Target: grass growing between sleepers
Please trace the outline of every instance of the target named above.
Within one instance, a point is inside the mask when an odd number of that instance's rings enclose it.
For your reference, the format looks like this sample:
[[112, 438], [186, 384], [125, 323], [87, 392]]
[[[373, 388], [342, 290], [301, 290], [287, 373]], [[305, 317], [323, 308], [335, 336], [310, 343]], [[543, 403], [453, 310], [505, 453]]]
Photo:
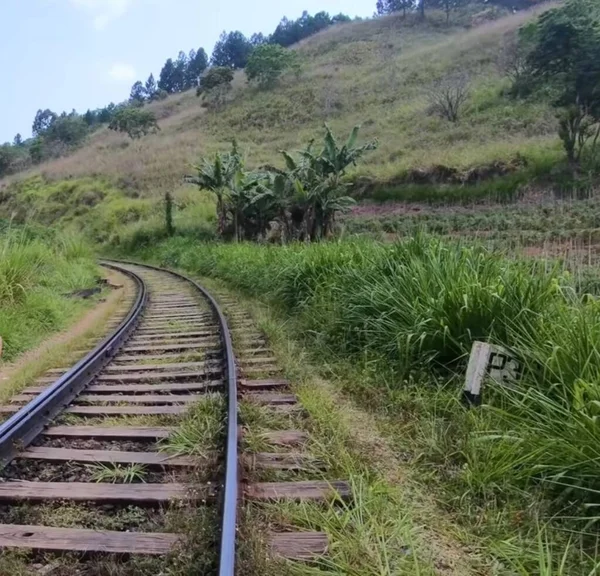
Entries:
[[[197, 456], [197, 466], [185, 477], [177, 480], [190, 485], [190, 494], [196, 500], [174, 500], [167, 506], [156, 509], [138, 506], [96, 505], [88, 503], [50, 502], [32, 505], [24, 503], [0, 508], [0, 518], [2, 522], [100, 530], [178, 533], [185, 537], [173, 552], [163, 557], [123, 556], [112, 555], [44, 554], [15, 551], [3, 551], [0, 555], [0, 574], [34, 575], [41, 569], [64, 576], [79, 576], [84, 573], [100, 576], [192, 576], [199, 574], [216, 574], [219, 533], [219, 509], [214, 500], [221, 474], [219, 467], [212, 462], [223, 445], [223, 429], [225, 404], [220, 394], [206, 394], [195, 403], [182, 418], [150, 416], [86, 419], [63, 415], [60, 422], [79, 425], [132, 426], [173, 426], [174, 430], [169, 438], [159, 444], [159, 448], [171, 454]], [[137, 465], [97, 465], [89, 465], [93, 482], [128, 484], [146, 482], [149, 471], [146, 467]]]

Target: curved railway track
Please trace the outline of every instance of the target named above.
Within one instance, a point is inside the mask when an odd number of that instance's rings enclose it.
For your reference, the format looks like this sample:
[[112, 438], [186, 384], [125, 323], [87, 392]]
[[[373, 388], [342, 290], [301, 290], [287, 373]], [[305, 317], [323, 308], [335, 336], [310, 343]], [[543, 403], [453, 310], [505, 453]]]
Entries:
[[[242, 492], [247, 500], [266, 501], [280, 500], [307, 501], [329, 500], [333, 491], [343, 497], [350, 494], [346, 483], [315, 480], [241, 483], [240, 471], [308, 472], [319, 467], [297, 448], [305, 442], [305, 434], [297, 430], [276, 430], [263, 436], [274, 449], [256, 454], [237, 454], [243, 428], [238, 426], [238, 396], [281, 413], [297, 413], [300, 408], [273, 364], [267, 343], [233, 302], [223, 301], [233, 327], [242, 378], [238, 379], [238, 366], [227, 321], [215, 299], [202, 287], [182, 275], [142, 264], [107, 262], [102, 263], [131, 277], [137, 289], [134, 305], [115, 331], [73, 367], [53, 370], [0, 409], [7, 418], [0, 428], [0, 550], [24, 549], [59, 557], [76, 554], [77, 563], [107, 556], [117, 565], [134, 557], [166, 558], [177, 555], [187, 536], [174, 530], [172, 520], [194, 506], [210, 506], [215, 511], [207, 542], [193, 542], [192, 556], [205, 546], [204, 554], [213, 558], [205, 573], [234, 576], [236, 564], [236, 537], [238, 500]], [[169, 452], [164, 443], [187, 416], [189, 409], [208, 396], [220, 398], [222, 431], [218, 448], [202, 460], [198, 477], [198, 459], [194, 455]], [[267, 541], [274, 555], [305, 560], [326, 553], [327, 539], [324, 534], [288, 530], [270, 534]], [[76, 527], [57, 527], [56, 516], [76, 506]], [[156, 574], [162, 574], [163, 566], [157, 563]], [[153, 574], [151, 566], [139, 573]]]

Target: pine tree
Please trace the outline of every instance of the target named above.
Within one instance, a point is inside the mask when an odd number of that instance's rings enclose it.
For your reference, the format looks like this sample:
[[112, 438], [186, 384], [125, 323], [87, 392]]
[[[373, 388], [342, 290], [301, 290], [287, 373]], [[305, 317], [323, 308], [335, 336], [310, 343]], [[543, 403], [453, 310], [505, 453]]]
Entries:
[[195, 50], [191, 50], [188, 57], [188, 62], [186, 72], [186, 89], [192, 88], [198, 86], [200, 77], [208, 66], [208, 56], [203, 48], [199, 48], [197, 52]]
[[158, 88], [170, 94], [176, 92], [174, 86], [174, 82], [175, 66], [172, 59], [170, 57], [166, 62], [161, 71], [160, 76], [158, 83]]
[[96, 121], [96, 114], [89, 109], [88, 109], [86, 113], [84, 114], [83, 118], [86, 123], [88, 126], [92, 126]]
[[146, 99], [146, 91], [141, 81], [137, 81], [132, 87], [129, 100], [132, 105], [140, 106], [143, 105]]
[[145, 84], [145, 89], [146, 97], [150, 100], [154, 100], [157, 90], [157, 85], [153, 74], [150, 74]]
[[174, 65], [173, 80], [173, 84], [174, 92], [180, 92], [186, 89], [186, 74], [188, 66], [188, 59], [186, 54], [182, 51], [180, 51], [177, 59]]

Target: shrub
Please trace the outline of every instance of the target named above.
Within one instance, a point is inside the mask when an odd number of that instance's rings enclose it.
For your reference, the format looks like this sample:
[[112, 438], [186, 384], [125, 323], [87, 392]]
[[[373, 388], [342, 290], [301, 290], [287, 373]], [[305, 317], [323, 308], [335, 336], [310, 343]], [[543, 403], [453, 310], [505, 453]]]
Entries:
[[160, 130], [154, 113], [148, 110], [141, 109], [136, 107], [126, 107], [118, 111], [113, 118], [109, 125], [109, 129], [120, 132], [127, 133], [131, 139], [138, 139], [150, 133], [155, 133]]
[[452, 122], [458, 121], [460, 115], [469, 97], [469, 81], [467, 75], [458, 75], [445, 78], [439, 81], [429, 90], [428, 97], [431, 112]]
[[201, 76], [197, 92], [197, 96], [203, 96], [203, 101], [210, 107], [217, 109], [221, 107], [225, 103], [227, 96], [232, 88], [231, 84], [234, 76], [234, 70], [228, 67], [211, 67]]
[[297, 54], [278, 45], [274, 44], [264, 44], [255, 48], [251, 55], [245, 68], [245, 72], [249, 81], [256, 81], [261, 88], [268, 88], [274, 86], [285, 71], [292, 69], [299, 70]]

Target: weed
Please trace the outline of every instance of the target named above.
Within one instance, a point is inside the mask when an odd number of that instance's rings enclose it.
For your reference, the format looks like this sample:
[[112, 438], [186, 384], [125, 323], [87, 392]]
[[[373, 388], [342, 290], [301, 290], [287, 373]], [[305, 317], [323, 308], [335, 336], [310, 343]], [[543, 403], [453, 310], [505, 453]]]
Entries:
[[91, 473], [92, 480], [96, 482], [126, 483], [145, 482], [146, 469], [143, 465], [131, 464], [125, 466], [119, 465], [105, 465], [99, 462], [98, 464], [87, 466]]
[[209, 458], [210, 454], [218, 448], [220, 439], [224, 431], [224, 421], [223, 417], [225, 406], [224, 400], [220, 394], [207, 394], [192, 406], [179, 426], [160, 447], [164, 450], [174, 454], [186, 454], [198, 456], [204, 459]]

